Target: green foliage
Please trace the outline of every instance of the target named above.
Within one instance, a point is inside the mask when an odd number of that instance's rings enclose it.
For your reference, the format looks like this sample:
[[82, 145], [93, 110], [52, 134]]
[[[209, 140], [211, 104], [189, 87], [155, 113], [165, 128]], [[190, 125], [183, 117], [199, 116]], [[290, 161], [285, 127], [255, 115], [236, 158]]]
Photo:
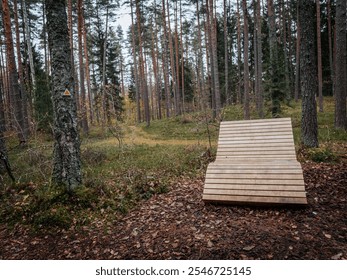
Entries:
[[311, 160], [315, 162], [336, 162], [337, 160], [337, 156], [332, 152], [330, 148], [323, 147], [325, 148], [310, 149], [308, 153]]

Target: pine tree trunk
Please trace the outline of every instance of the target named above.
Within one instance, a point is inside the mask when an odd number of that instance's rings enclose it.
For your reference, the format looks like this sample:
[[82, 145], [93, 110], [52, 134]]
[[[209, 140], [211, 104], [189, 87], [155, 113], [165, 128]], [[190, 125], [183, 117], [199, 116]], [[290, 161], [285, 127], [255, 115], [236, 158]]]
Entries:
[[267, 0], [268, 6], [268, 16], [269, 36], [270, 58], [270, 65], [271, 83], [271, 87], [272, 113], [272, 117], [278, 117], [280, 110], [280, 80], [279, 73], [277, 44], [276, 29], [276, 21], [275, 17], [273, 0]]
[[179, 58], [180, 50], [178, 40], [178, 13], [177, 0], [175, 3], [175, 49], [175, 58], [176, 64], [175, 62], [176, 70], [176, 97], [177, 109], [179, 116], [182, 112], [181, 103], [181, 99], [180, 80], [180, 75]]
[[140, 91], [140, 85], [139, 74], [136, 55], [135, 33], [134, 13], [133, 12], [133, 2], [132, 0], [130, 1], [131, 13], [131, 18], [132, 26], [131, 24], [132, 40], [132, 47], [133, 51], [132, 51], [134, 67], [135, 80], [136, 86], [136, 98], [137, 118], [137, 122], [140, 123], [142, 119], [141, 114], [140, 95], [139, 89]]
[[314, 22], [306, 20], [310, 18], [314, 18], [315, 12], [315, 5], [314, 1], [299, 0], [299, 19], [301, 30], [301, 40], [300, 53], [301, 51], [300, 62], [301, 90], [302, 96], [302, 114], [301, 133], [302, 142], [305, 146], [312, 147], [318, 147], [318, 132], [317, 119], [316, 94], [318, 89], [317, 82], [316, 50]]
[[93, 124], [94, 118], [93, 101], [91, 87], [90, 71], [89, 62], [88, 46], [86, 25], [85, 24], [85, 18], [83, 21], [83, 28], [82, 26], [83, 34], [83, 39], [84, 43], [83, 45], [84, 49], [85, 63], [86, 82], [87, 84], [87, 94], [88, 98], [89, 112], [90, 123]]
[[80, 141], [77, 126], [76, 104], [73, 97], [74, 93], [71, 59], [71, 51], [69, 45], [69, 39], [65, 0], [46, 0], [47, 26], [49, 45], [52, 61], [52, 94], [54, 117], [53, 130], [55, 141], [53, 155], [53, 182], [59, 185], [64, 185], [68, 191], [73, 191], [76, 187], [82, 183], [81, 165], [80, 156]]
[[27, 116], [24, 115], [23, 109], [23, 105], [25, 102], [22, 95], [20, 91], [20, 87], [18, 83], [18, 77], [16, 64], [15, 59], [11, 26], [11, 22], [9, 6], [7, 0], [2, 0], [3, 17], [6, 48], [7, 67], [8, 71], [9, 79], [10, 104], [13, 114], [13, 123], [17, 133], [20, 143], [22, 144], [26, 143], [28, 134], [28, 128], [26, 120]]
[[242, 5], [243, 9], [244, 21], [244, 119], [249, 120], [250, 118], [250, 107], [249, 86], [249, 65], [248, 61], [249, 57], [248, 51], [249, 53], [249, 48], [248, 27], [248, 18], [247, 5], [247, 1], [243, 0]]
[[227, 104], [231, 104], [231, 96], [228, 95], [229, 89], [228, 79], [229, 73], [228, 64], [229, 60], [228, 55], [228, 42], [227, 17], [227, 0], [223, 0], [224, 12], [224, 23], [223, 21], [224, 27], [224, 47], [225, 73], [225, 96], [226, 102]]
[[336, 67], [335, 71], [336, 76], [335, 95], [335, 128], [347, 130], [346, 102], [347, 77], [346, 76], [346, 60], [347, 56], [346, 51], [347, 46], [346, 39], [346, 0], [336, 0], [336, 63], [335, 61]]
[[78, 35], [79, 67], [79, 75], [80, 79], [79, 80], [80, 84], [81, 108], [81, 121], [82, 127], [84, 134], [88, 134], [88, 130], [89, 130], [88, 126], [87, 113], [86, 102], [85, 81], [84, 65], [83, 54], [83, 42], [82, 44], [83, 36], [83, 32], [84, 34], [83, 27], [84, 18], [83, 13], [83, 0], [78, 0], [77, 2], [78, 24]]
[[262, 51], [262, 19], [260, 11], [261, 11], [261, 5], [260, 0], [257, 0], [256, 15], [256, 19], [257, 41], [257, 72], [257, 78], [256, 76], [258, 87], [257, 97], [258, 105], [258, 114], [260, 118], [264, 118], [263, 105], [263, 88], [262, 77], [263, 69], [262, 58], [263, 58]]
[[140, 77], [140, 81], [141, 89], [143, 93], [144, 107], [145, 118], [147, 126], [151, 125], [150, 124], [150, 119], [149, 100], [147, 82], [146, 76], [145, 73], [145, 64], [143, 52], [142, 34], [141, 27], [141, 17], [139, 4], [139, 0], [135, 0], [136, 7], [137, 25], [138, 32], [139, 46], [139, 61]]
[[221, 107], [220, 87], [219, 80], [218, 62], [217, 49], [217, 32], [216, 19], [214, 13], [214, 9], [213, 0], [207, 0], [209, 4], [207, 15], [209, 15], [210, 16], [206, 19], [209, 21], [209, 26], [211, 37], [210, 43], [211, 45], [211, 54], [212, 60], [211, 67], [213, 78], [214, 97], [215, 105], [215, 115], [218, 119], [220, 117]]
[[316, 0], [316, 4], [317, 24], [317, 49], [318, 77], [318, 88], [319, 112], [323, 112], [323, 94], [322, 89], [323, 91], [322, 71], [322, 58], [321, 39], [321, 26], [320, 7], [320, 0]]
[[328, 0], [327, 3], [328, 29], [328, 37], [329, 55], [329, 64], [331, 81], [332, 95], [334, 95], [334, 82], [335, 84], [334, 71], [333, 56], [332, 37], [331, 15], [331, 0]]
[[301, 28], [299, 18], [299, 2], [297, 2], [297, 29], [296, 48], [296, 56], [295, 63], [296, 61], [295, 73], [296, 71], [295, 80], [295, 89], [294, 98], [295, 102], [298, 102], [300, 95], [300, 50], [301, 32]]
[[179, 107], [177, 95], [178, 94], [177, 89], [177, 78], [175, 64], [175, 60], [173, 46], [172, 37], [171, 26], [170, 13], [169, 2], [170, 1], [166, 0], [167, 26], [167, 30], [168, 42], [170, 54], [170, 66], [172, 79], [173, 87], [174, 102], [175, 114], [176, 116], [180, 114], [179, 111]]
[[238, 103], [242, 103], [241, 90], [242, 86], [241, 67], [241, 30], [240, 13], [240, 9], [239, 0], [237, 0], [237, 65], [238, 79], [238, 83], [236, 97], [236, 102]]

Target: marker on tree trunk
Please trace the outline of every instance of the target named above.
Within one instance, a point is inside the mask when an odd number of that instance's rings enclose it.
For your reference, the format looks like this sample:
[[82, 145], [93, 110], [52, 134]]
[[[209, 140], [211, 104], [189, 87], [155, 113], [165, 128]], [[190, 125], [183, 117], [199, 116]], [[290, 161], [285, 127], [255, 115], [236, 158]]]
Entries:
[[67, 89], [66, 88], [63, 94], [63, 96], [71, 96], [71, 92]]

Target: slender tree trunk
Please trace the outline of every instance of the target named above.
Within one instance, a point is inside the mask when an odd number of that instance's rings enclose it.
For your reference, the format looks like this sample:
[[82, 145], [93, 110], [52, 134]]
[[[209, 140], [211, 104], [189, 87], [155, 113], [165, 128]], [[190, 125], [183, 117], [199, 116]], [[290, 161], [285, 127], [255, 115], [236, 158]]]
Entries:
[[270, 57], [270, 64], [271, 84], [271, 88], [272, 110], [272, 117], [278, 117], [280, 110], [280, 93], [281, 95], [280, 86], [279, 70], [278, 61], [277, 41], [276, 30], [276, 24], [275, 17], [273, 0], [267, 0], [268, 6], [268, 15], [269, 35]]
[[236, 98], [237, 103], [242, 103], [241, 90], [242, 81], [241, 72], [241, 28], [240, 11], [240, 7], [239, 0], [237, 0], [237, 62], [238, 82]]
[[247, 5], [247, 1], [243, 0], [242, 4], [243, 4], [244, 25], [244, 119], [248, 120], [249, 118], [250, 120], [250, 110], [249, 83], [249, 66], [248, 62], [249, 56], [248, 51], [249, 53], [249, 48], [248, 27], [248, 18]]
[[302, 142], [305, 146], [312, 147], [318, 147], [318, 128], [317, 121], [316, 94], [318, 89], [317, 82], [316, 50], [315, 51], [316, 45], [314, 33], [314, 22], [306, 20], [309, 18], [313, 18], [315, 13], [315, 5], [314, 1], [299, 0], [299, 20], [302, 34], [300, 51], [302, 55], [300, 57], [301, 93], [302, 91], [302, 115], [301, 132]]
[[327, 7], [328, 25], [328, 38], [329, 44], [328, 42], [329, 48], [329, 59], [330, 73], [331, 81], [332, 87], [331, 85], [332, 91], [332, 95], [334, 95], [335, 89], [334, 91], [335, 85], [334, 70], [333, 55], [332, 36], [331, 14], [331, 0], [328, 0], [327, 3]]
[[300, 49], [301, 33], [300, 29], [301, 29], [299, 18], [299, 2], [297, 2], [297, 29], [296, 48], [296, 60], [295, 58], [296, 64], [296, 68], [295, 73], [296, 71], [295, 80], [295, 92], [294, 96], [295, 102], [299, 102], [298, 101], [300, 94]]
[[[67, 10], [68, 12], [67, 17], [69, 36], [69, 44], [71, 52], [70, 58], [71, 60], [71, 76], [73, 77], [74, 81], [77, 81], [77, 78], [75, 70], [74, 51], [73, 31], [73, 21], [72, 17], [73, 11], [72, 0], [68, 0], [68, 5]], [[75, 82], [74, 87], [75, 94], [74, 96], [78, 113], [80, 110], [80, 103], [78, 91], [78, 84], [76, 83]], [[46, 2], [46, 0], [45, 0], [45, 4]]]
[[228, 48], [228, 29], [227, 22], [228, 24], [227, 5], [227, 0], [223, 0], [224, 12], [224, 23], [223, 21], [224, 27], [224, 49], [225, 69], [225, 96], [226, 102], [227, 104], [231, 104], [231, 96], [229, 96], [229, 79], [228, 81], [229, 74], [228, 63], [229, 65]]
[[14, 126], [16, 130], [20, 143], [22, 144], [26, 143], [28, 134], [28, 129], [27, 122], [24, 120], [28, 117], [24, 115], [23, 108], [24, 101], [23, 96], [20, 90], [20, 87], [18, 83], [18, 77], [16, 64], [15, 59], [11, 26], [11, 22], [9, 6], [7, 0], [2, 0], [3, 17], [4, 27], [4, 31], [6, 43], [6, 50], [7, 66], [9, 78], [9, 85], [10, 99], [11, 109], [13, 110], [14, 122]]
[[90, 123], [93, 124], [94, 119], [93, 102], [92, 92], [91, 87], [90, 70], [89, 61], [88, 46], [87, 33], [85, 21], [85, 19], [84, 17], [83, 24], [83, 29], [82, 27], [83, 33], [83, 37], [84, 45], [83, 43], [85, 62], [85, 71], [86, 75], [87, 91], [88, 102]]
[[164, 83], [164, 87], [166, 99], [166, 116], [170, 118], [171, 98], [169, 83], [169, 78], [168, 61], [167, 57], [168, 51], [168, 46], [167, 48], [168, 42], [168, 34], [166, 20], [166, 4], [165, 0], [162, 0], [162, 10], [163, 26], [164, 30], [163, 37], [163, 48], [162, 61], [163, 67]]
[[131, 18], [132, 26], [131, 24], [132, 40], [132, 47], [133, 51], [132, 52], [134, 64], [134, 70], [136, 86], [136, 97], [137, 117], [137, 122], [140, 123], [142, 119], [141, 116], [140, 94], [139, 89], [140, 91], [140, 82], [138, 72], [139, 74], [138, 68], [136, 54], [135, 34], [135, 26], [134, 19], [133, 6], [133, 2], [132, 0], [130, 1], [131, 13]]
[[200, 70], [200, 77], [199, 81], [200, 85], [200, 91], [202, 105], [201, 109], [205, 109], [209, 107], [207, 94], [206, 91], [205, 75], [204, 66], [203, 56], [202, 39], [201, 29], [200, 16], [199, 5], [199, 1], [196, 1], [196, 12], [197, 16], [198, 32], [198, 42], [199, 46], [198, 57], [198, 67]]
[[53, 129], [55, 141], [53, 155], [53, 182], [59, 185], [64, 185], [68, 191], [73, 191], [76, 187], [82, 183], [81, 165], [80, 156], [80, 142], [77, 124], [76, 105], [73, 98], [73, 81], [70, 49], [65, 0], [46, 0], [47, 26], [50, 52], [52, 57], [52, 95], [54, 115], [54, 120]]
[[177, 78], [175, 64], [175, 60], [173, 47], [172, 36], [171, 26], [170, 13], [169, 1], [167, 0], [166, 0], [166, 4], [167, 10], [166, 8], [167, 14], [167, 32], [168, 40], [170, 55], [170, 60], [171, 72], [173, 87], [174, 102], [175, 114], [176, 116], [180, 114], [179, 109], [179, 107], [177, 95], [178, 95], [177, 90]]
[[34, 63], [32, 48], [31, 43], [30, 28], [28, 16], [27, 11], [26, 2], [25, 0], [21, 0], [22, 5], [22, 9], [24, 24], [24, 29], [28, 53], [30, 69], [30, 73], [32, 86], [32, 98], [33, 102], [32, 103], [34, 104], [36, 92], [36, 81]]
[[137, 25], [138, 32], [139, 46], [139, 60], [140, 76], [140, 80], [141, 90], [143, 91], [144, 109], [146, 123], [148, 127], [150, 124], [150, 119], [149, 100], [147, 82], [144, 66], [145, 63], [143, 53], [142, 33], [141, 28], [141, 17], [139, 4], [139, 0], [135, 0], [136, 7]]
[[347, 87], [346, 66], [347, 51], [346, 32], [346, 0], [336, 0], [336, 63], [335, 61], [336, 67], [336, 75], [335, 98], [335, 128], [347, 130], [346, 102], [346, 91]]
[[83, 0], [78, 0], [77, 2], [78, 24], [78, 40], [79, 62], [79, 74], [80, 80], [79, 78], [80, 84], [81, 106], [81, 121], [82, 127], [84, 134], [88, 134], [89, 129], [88, 125], [87, 114], [86, 102], [85, 81], [84, 65], [83, 54], [83, 42], [82, 44], [83, 36], [83, 32], [84, 34], [83, 27], [84, 18], [83, 13]]
[[317, 50], [318, 76], [318, 88], [319, 112], [323, 112], [323, 94], [322, 89], [323, 91], [322, 71], [322, 58], [321, 39], [321, 25], [320, 6], [320, 0], [316, 0], [316, 4], [317, 24]]
[[262, 76], [263, 72], [262, 57], [263, 57], [262, 52], [262, 29], [261, 31], [262, 20], [260, 10], [261, 12], [261, 5], [260, 0], [257, 0], [256, 13], [256, 19], [257, 41], [257, 78], [256, 76], [258, 87], [257, 97], [258, 105], [258, 114], [260, 118], [264, 118], [263, 105], [263, 91]]
[[219, 78], [218, 64], [217, 47], [217, 38], [216, 29], [217, 31], [216, 23], [216, 19], [214, 13], [214, 11], [213, 0], [206, 0], [206, 2], [208, 2], [207, 8], [208, 10], [207, 15], [207, 19], [209, 23], [209, 31], [211, 39], [210, 41], [211, 47], [211, 56], [212, 60], [211, 67], [213, 78], [214, 98], [215, 104], [215, 115], [218, 119], [220, 117], [221, 105], [220, 89]]
[[175, 3], [175, 43], [175, 47], [176, 73], [176, 100], [178, 114], [182, 114], [181, 101], [180, 80], [180, 76], [179, 57], [180, 51], [178, 39], [178, 13], [177, 0]]
[[290, 80], [289, 75], [289, 66], [288, 57], [287, 38], [287, 14], [284, 0], [281, 0], [282, 18], [283, 41], [284, 63], [285, 85], [285, 92], [287, 100], [288, 101], [290, 100], [291, 96]]
[[[15, 21], [16, 39], [17, 63], [18, 67], [19, 82], [21, 95], [22, 95], [23, 103], [23, 113], [24, 117], [25, 127], [28, 127], [28, 134], [30, 130], [29, 127], [28, 106], [27, 94], [25, 86], [24, 75], [23, 67], [22, 62], [22, 58], [20, 46], [20, 35], [19, 26], [18, 13], [18, 9], [17, 0], [14, 0], [13, 5], [14, 3], [14, 19]], [[31, 103], [30, 101], [30, 105], [34, 105]]]
[[[5, 131], [5, 118], [3, 98], [3, 94], [2, 87], [0, 87], [0, 186], [3, 186], [2, 181], [3, 176], [1, 176], [5, 173], [5, 169], [6, 171], [14, 183], [15, 179], [12, 173], [12, 171], [8, 157], [7, 149], [6, 148], [4, 135]], [[1, 167], [3, 166], [4, 168]]]

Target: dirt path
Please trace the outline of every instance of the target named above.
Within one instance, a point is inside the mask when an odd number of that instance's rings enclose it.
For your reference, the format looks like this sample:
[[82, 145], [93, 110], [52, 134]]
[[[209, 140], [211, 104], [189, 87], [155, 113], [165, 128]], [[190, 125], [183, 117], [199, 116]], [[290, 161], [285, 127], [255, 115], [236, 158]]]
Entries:
[[97, 221], [83, 228], [47, 234], [32, 234], [20, 228], [10, 231], [0, 226], [0, 259], [347, 259], [347, 164], [304, 164], [304, 174], [309, 205], [303, 208], [275, 207], [264, 208], [243, 206], [227, 206], [205, 205], [201, 199], [203, 184], [203, 180], [189, 181], [180, 181], [168, 193], [155, 196], [144, 202], [126, 216], [112, 223], [104, 223]]

